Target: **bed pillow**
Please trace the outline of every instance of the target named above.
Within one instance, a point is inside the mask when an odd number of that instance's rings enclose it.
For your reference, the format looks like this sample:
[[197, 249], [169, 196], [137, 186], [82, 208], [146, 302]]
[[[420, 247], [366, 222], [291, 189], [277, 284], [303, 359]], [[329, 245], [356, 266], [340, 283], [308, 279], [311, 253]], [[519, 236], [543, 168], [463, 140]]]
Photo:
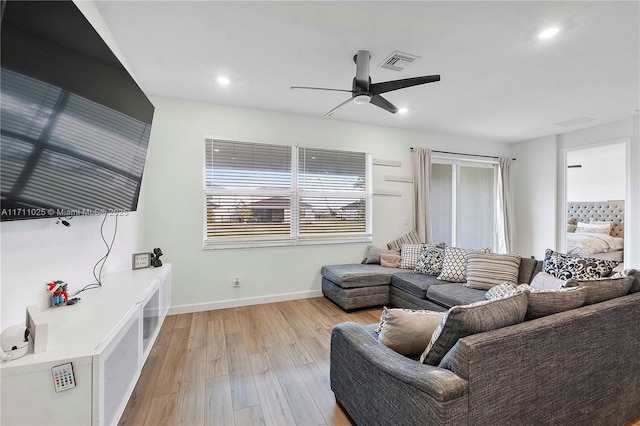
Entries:
[[552, 275], [545, 272], [539, 272], [533, 279], [530, 284], [531, 287], [535, 289], [542, 290], [558, 289], [565, 286], [566, 280], [560, 279]]
[[471, 288], [487, 290], [497, 285], [505, 282], [516, 286], [518, 283], [518, 279], [521, 256], [517, 254], [497, 254], [469, 251], [467, 255], [467, 262], [466, 281], [465, 286]]
[[396, 309], [391, 309], [384, 307], [378, 329], [376, 331], [379, 335], [378, 339], [383, 344], [396, 352], [409, 357], [417, 357], [421, 355], [430, 341], [433, 333], [441, 321], [445, 313], [426, 310]]
[[400, 250], [403, 244], [418, 244], [422, 243], [419, 238], [416, 231], [413, 230], [408, 233], [393, 241], [387, 243], [387, 248], [391, 250]]
[[566, 287], [582, 287], [586, 289], [586, 298], [583, 305], [590, 305], [626, 295], [634, 282], [634, 276], [627, 276], [629, 277], [615, 278], [610, 278], [586, 280], [581, 280], [571, 279], [567, 280]]
[[405, 269], [415, 269], [417, 261], [420, 257], [423, 250], [425, 244], [403, 244], [401, 248], [401, 261], [400, 268]]
[[575, 257], [560, 253], [547, 249], [545, 252], [545, 257], [543, 263], [543, 271], [558, 278], [566, 280], [573, 278], [581, 280], [602, 278], [610, 275], [617, 264], [615, 261], [591, 258], [585, 258]]
[[380, 256], [380, 262], [381, 266], [385, 267], [396, 268], [400, 268], [401, 264], [401, 256], [396, 254], [382, 253]]
[[576, 227], [574, 231], [576, 233], [591, 233], [604, 234], [609, 235], [611, 231], [612, 227], [612, 223], [609, 222], [600, 224], [592, 223], [585, 223], [579, 222]]
[[437, 279], [440, 280], [452, 282], [466, 282], [467, 262], [467, 254], [471, 251], [486, 253], [489, 253], [490, 249], [489, 248], [479, 249], [465, 249], [453, 247], [445, 247], [445, 251], [442, 269], [441, 273], [438, 275]]
[[428, 346], [420, 357], [420, 362], [431, 365], [437, 366], [446, 354], [457, 342], [461, 338], [474, 334], [496, 329], [523, 322], [526, 313], [528, 292], [520, 292], [513, 295], [496, 300], [476, 302], [468, 305], [455, 306], [449, 309], [434, 332]]
[[572, 224], [567, 224], [567, 231], [568, 233], [572, 233], [576, 231], [577, 226]]
[[444, 249], [433, 244], [425, 245], [417, 262], [414, 271], [417, 273], [436, 276], [439, 275], [442, 269], [444, 258]]
[[580, 307], [584, 305], [587, 295], [587, 289], [580, 287], [540, 290], [526, 284], [522, 284], [517, 287], [518, 291], [529, 291], [527, 312], [524, 320], [530, 320], [566, 311]]

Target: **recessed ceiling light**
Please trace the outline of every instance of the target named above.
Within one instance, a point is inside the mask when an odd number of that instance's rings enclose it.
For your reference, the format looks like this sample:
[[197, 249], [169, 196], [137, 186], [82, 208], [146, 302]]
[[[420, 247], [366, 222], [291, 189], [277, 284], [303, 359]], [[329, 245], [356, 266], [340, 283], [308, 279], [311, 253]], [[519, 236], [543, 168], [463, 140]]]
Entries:
[[559, 28], [557, 27], [551, 27], [546, 29], [538, 34], [538, 38], [543, 39], [551, 38], [552, 37], [559, 33]]
[[403, 114], [407, 113], [408, 112], [408, 108], [404, 107], [400, 108], [399, 107], [398, 113]]
[[229, 78], [224, 76], [221, 76], [217, 78], [217, 82], [221, 85], [227, 85], [230, 83], [230, 79]]

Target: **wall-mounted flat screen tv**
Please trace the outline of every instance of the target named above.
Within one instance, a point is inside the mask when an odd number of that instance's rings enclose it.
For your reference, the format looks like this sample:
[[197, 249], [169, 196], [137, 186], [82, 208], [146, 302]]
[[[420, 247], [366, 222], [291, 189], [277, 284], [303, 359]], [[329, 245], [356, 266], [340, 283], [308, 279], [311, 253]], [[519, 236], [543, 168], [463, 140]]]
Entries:
[[151, 128], [154, 107], [134, 80], [72, 1], [3, 1], [1, 28], [1, 136], [0, 147], [1, 221], [10, 220], [126, 212], [136, 210]]

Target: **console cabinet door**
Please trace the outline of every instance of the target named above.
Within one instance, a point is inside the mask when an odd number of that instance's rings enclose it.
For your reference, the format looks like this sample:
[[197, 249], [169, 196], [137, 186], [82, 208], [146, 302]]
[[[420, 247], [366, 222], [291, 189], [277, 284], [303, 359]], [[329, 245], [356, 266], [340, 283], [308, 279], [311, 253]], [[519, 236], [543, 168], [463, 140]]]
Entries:
[[142, 354], [142, 306], [138, 303], [123, 320], [124, 325], [117, 329], [110, 338], [106, 340], [96, 352], [93, 362], [94, 376], [93, 386], [94, 392], [93, 405], [94, 407], [92, 424], [107, 425], [115, 424], [124, 410], [140, 374]]

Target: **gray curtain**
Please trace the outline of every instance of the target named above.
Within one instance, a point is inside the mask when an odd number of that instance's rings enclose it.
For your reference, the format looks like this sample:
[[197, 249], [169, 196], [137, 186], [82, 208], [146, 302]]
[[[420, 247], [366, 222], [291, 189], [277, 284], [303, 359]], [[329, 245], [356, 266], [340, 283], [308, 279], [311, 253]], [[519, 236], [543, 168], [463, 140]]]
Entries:
[[495, 228], [497, 239], [497, 253], [512, 253], [514, 249], [513, 234], [514, 225], [513, 214], [513, 202], [511, 192], [511, 158], [507, 157], [500, 157], [499, 162], [498, 179], [497, 200], [496, 224]]
[[431, 242], [430, 197], [431, 152], [431, 149], [421, 148], [414, 148], [412, 154], [414, 177], [414, 227], [422, 243], [427, 243]]

